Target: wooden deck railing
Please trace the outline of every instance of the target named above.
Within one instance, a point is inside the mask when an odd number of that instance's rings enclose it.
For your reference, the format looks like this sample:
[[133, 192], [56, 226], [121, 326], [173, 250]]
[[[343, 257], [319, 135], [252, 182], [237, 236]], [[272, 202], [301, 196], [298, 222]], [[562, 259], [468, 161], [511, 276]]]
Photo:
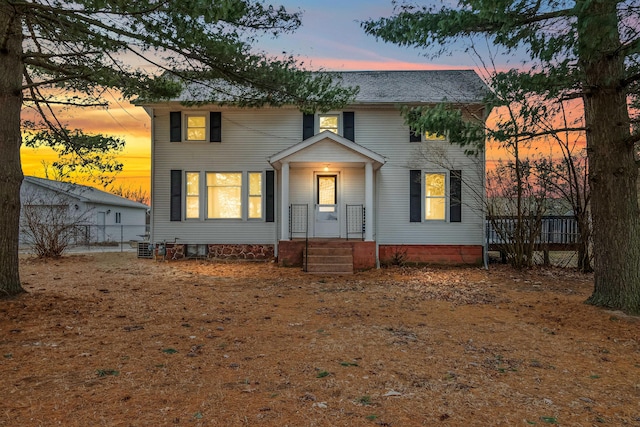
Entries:
[[[574, 250], [580, 243], [580, 236], [576, 219], [572, 216], [543, 216], [541, 219], [540, 230], [534, 237], [534, 244], [539, 248], [543, 248], [553, 250]], [[498, 250], [503, 246], [513, 242], [516, 229], [517, 218], [512, 216], [498, 216], [494, 217], [486, 217], [487, 242], [490, 250]], [[535, 225], [535, 219], [523, 218], [525, 230], [531, 230]]]

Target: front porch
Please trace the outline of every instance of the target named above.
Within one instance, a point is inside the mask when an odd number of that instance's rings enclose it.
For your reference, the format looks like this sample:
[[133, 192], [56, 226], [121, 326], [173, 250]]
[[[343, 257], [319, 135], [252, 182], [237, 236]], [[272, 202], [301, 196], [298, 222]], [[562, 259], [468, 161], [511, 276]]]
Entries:
[[[278, 243], [278, 265], [286, 267], [300, 267], [309, 272], [332, 274], [346, 274], [356, 271], [371, 269], [376, 267], [376, 242], [372, 241], [322, 238], [313, 238], [309, 239], [301, 239], [283, 240]], [[347, 262], [343, 259], [335, 259], [343, 254], [350, 254], [350, 268], [346, 269], [342, 266]]]
[[385, 164], [385, 158], [330, 131], [323, 131], [273, 156], [268, 160], [277, 172], [277, 189], [280, 209], [279, 240], [286, 241], [297, 237], [322, 238], [349, 238], [358, 233], [363, 240], [370, 242], [374, 240], [374, 223], [375, 175], [377, 170]]

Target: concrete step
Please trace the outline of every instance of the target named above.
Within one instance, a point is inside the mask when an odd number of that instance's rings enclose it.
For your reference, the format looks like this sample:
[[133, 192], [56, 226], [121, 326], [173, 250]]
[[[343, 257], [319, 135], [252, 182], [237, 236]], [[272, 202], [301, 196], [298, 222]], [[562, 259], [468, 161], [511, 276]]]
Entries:
[[352, 247], [326, 247], [324, 246], [320, 247], [316, 247], [310, 246], [306, 252], [311, 256], [327, 256], [331, 255], [346, 256], [352, 256]]
[[305, 254], [306, 260], [307, 272], [317, 274], [353, 274], [353, 256], [351, 247], [322, 245], [320, 246], [310, 246]]
[[332, 246], [323, 244], [318, 246], [310, 245], [304, 254], [308, 273], [317, 274], [353, 274], [353, 251], [350, 246]]
[[307, 265], [307, 272], [312, 273], [335, 274], [349, 274], [353, 273], [353, 263], [341, 264], [331, 264], [315, 263], [309, 262]]
[[315, 262], [329, 264], [335, 263], [338, 264], [345, 264], [353, 262], [353, 255], [349, 254], [323, 254], [321, 255], [310, 253], [306, 256], [310, 260], [315, 260]]

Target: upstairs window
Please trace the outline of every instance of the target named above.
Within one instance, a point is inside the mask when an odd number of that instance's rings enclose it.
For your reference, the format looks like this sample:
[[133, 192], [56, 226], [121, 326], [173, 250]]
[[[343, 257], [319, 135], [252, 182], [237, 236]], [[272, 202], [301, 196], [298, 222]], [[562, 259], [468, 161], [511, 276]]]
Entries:
[[425, 132], [424, 137], [425, 141], [445, 141], [446, 139], [445, 135], [439, 135], [435, 133], [427, 132]]
[[186, 141], [205, 141], [207, 136], [206, 132], [207, 126], [207, 119], [205, 114], [187, 114], [186, 117]]
[[117, 224], [121, 224], [121, 214], [120, 212], [116, 212], [115, 215], [115, 223]]
[[341, 113], [325, 114], [303, 114], [302, 139], [304, 140], [324, 131], [328, 131], [340, 135], [349, 140], [354, 141], [356, 132], [355, 127], [355, 113], [352, 111], [346, 111]]
[[201, 142], [205, 141], [214, 142], [222, 142], [222, 112], [191, 112], [184, 114], [179, 111], [174, 111], [170, 113], [169, 121], [170, 127], [170, 142]]
[[327, 131], [327, 130], [336, 134], [339, 134], [339, 116], [336, 114], [321, 114], [318, 116], [319, 122], [319, 132]]

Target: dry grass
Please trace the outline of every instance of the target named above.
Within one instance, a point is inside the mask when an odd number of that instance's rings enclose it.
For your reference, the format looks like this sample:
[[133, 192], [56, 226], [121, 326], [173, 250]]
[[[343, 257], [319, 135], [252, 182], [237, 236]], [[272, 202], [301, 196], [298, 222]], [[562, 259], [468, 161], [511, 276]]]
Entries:
[[0, 387], [3, 391], [0, 426], [408, 426], [431, 425], [467, 426], [560, 425], [569, 426], [640, 425], [640, 320], [582, 304], [591, 291], [590, 277], [556, 269], [520, 273], [503, 266], [481, 269], [384, 269], [340, 277], [313, 276], [268, 264], [233, 264], [196, 261], [165, 263], [136, 259], [132, 253], [75, 255], [53, 262], [24, 258], [20, 269], [28, 294], [0, 302]]

